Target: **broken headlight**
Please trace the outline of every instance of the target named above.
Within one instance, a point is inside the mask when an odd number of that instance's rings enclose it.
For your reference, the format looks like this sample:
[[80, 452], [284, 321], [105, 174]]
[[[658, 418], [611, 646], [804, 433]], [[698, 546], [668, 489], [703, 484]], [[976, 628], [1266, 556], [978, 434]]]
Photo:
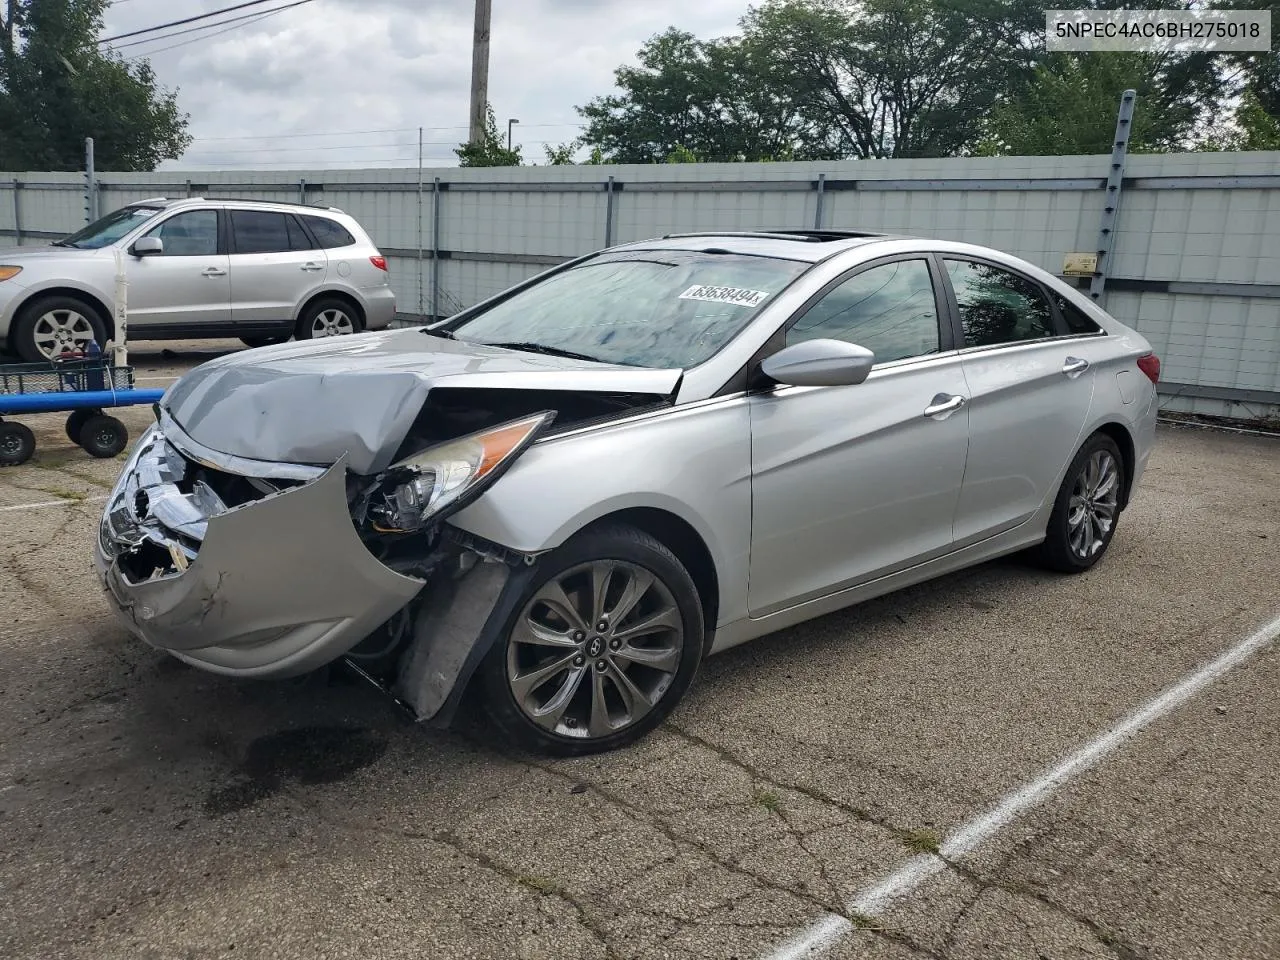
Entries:
[[431, 520], [458, 509], [477, 496], [505, 470], [556, 415], [549, 411], [482, 431], [435, 446], [396, 463], [381, 476], [370, 498], [367, 515], [372, 528], [379, 533], [399, 534], [416, 532]]

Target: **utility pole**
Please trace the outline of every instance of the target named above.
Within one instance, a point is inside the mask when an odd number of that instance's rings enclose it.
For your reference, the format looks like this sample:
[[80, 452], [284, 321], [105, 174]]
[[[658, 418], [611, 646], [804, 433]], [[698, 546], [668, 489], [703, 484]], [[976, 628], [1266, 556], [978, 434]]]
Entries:
[[478, 144], [484, 139], [487, 118], [489, 57], [492, 10], [492, 0], [476, 0], [473, 51], [470, 128], [469, 143]]

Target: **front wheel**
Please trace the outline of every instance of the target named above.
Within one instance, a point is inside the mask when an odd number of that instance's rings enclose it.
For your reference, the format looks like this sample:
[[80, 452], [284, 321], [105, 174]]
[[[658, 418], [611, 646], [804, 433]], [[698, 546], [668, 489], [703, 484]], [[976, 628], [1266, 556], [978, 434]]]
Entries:
[[110, 459], [120, 454], [128, 445], [129, 435], [124, 423], [114, 417], [98, 414], [87, 419], [80, 430], [79, 441], [80, 446], [93, 457], [100, 459]]
[[1114, 536], [1120, 512], [1120, 499], [1126, 481], [1124, 462], [1116, 442], [1104, 434], [1095, 434], [1085, 443], [1071, 463], [1058, 493], [1048, 525], [1046, 539], [1037, 550], [1037, 557], [1046, 567], [1066, 573], [1081, 573], [1091, 568], [1102, 558]]
[[481, 669], [488, 712], [501, 729], [527, 749], [564, 756], [601, 752], [627, 745], [651, 731], [673, 710], [691, 684], [702, 658], [705, 630], [697, 588], [679, 559], [657, 539], [630, 527], [612, 526], [580, 535], [546, 557]]
[[0, 466], [16, 466], [25, 463], [33, 456], [36, 446], [36, 440], [33, 432], [24, 424], [8, 422], [0, 422]]

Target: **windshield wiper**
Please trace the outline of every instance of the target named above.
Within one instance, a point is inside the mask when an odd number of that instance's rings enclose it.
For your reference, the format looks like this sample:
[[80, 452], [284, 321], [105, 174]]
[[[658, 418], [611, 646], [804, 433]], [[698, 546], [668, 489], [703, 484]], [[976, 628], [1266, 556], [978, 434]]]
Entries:
[[456, 340], [458, 339], [453, 332], [445, 329], [434, 329], [427, 327], [421, 328], [422, 333], [433, 336], [451, 340]]
[[556, 347], [535, 342], [499, 342], [493, 343], [482, 341], [473, 341], [479, 344], [501, 348], [591, 362], [605, 363], [609, 362], [596, 357]]
[[79, 248], [77, 244], [70, 243], [65, 240], [59, 240], [57, 241], [52, 241], [50, 245], [61, 247]]

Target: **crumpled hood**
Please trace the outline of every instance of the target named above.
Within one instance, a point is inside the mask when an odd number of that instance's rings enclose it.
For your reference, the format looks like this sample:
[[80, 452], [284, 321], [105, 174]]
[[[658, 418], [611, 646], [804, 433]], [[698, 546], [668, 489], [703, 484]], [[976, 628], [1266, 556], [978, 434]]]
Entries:
[[199, 444], [226, 454], [264, 461], [330, 465], [347, 455], [350, 469], [359, 474], [372, 474], [387, 468], [434, 387], [568, 390], [670, 394], [678, 385], [682, 371], [638, 368], [533, 354], [443, 339], [414, 328], [287, 344], [227, 355], [197, 367], [168, 388], [162, 403], [174, 420]]

